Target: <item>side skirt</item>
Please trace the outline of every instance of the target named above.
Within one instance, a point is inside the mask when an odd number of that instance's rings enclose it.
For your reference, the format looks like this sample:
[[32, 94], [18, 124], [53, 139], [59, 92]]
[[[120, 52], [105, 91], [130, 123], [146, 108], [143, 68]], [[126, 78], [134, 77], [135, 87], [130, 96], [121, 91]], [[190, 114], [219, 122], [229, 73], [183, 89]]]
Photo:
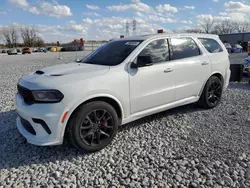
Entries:
[[136, 120], [144, 117], [147, 116], [154, 114], [170, 109], [180, 106], [182, 106], [188, 104], [197, 102], [199, 100], [199, 96], [195, 96], [187, 98], [177, 101], [167, 104], [150, 109], [133, 114], [126, 118], [122, 120], [122, 125]]

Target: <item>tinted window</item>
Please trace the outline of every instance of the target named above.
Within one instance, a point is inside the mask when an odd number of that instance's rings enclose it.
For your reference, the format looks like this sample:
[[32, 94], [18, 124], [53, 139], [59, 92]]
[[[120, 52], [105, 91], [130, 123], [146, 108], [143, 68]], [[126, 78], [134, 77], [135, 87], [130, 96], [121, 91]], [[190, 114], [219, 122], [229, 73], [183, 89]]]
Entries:
[[208, 52], [212, 53], [216, 53], [224, 51], [223, 50], [219, 43], [215, 40], [213, 39], [203, 38], [199, 38], [200, 42], [201, 42]]
[[140, 53], [139, 56], [145, 56], [150, 55], [152, 58], [154, 63], [164, 62], [169, 60], [169, 52], [168, 43], [167, 39], [161, 39], [150, 42]]
[[102, 46], [92, 53], [85, 57], [82, 61], [83, 63], [94, 64], [104, 65], [111, 66], [117, 65], [124, 61], [127, 56], [143, 41], [139, 40], [119, 40], [117, 41], [112, 41]]
[[198, 47], [194, 41], [193, 39], [189, 38], [172, 38], [171, 41], [171, 46], [172, 50], [171, 51], [171, 55], [170, 59], [173, 60], [185, 58], [196, 56], [200, 55], [200, 51]]

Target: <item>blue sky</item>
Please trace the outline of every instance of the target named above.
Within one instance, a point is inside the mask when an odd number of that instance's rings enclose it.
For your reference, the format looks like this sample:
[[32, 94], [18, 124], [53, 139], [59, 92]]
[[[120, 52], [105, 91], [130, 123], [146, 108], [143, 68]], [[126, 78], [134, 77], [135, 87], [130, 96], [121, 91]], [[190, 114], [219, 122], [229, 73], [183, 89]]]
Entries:
[[[40, 36], [47, 41], [54, 41], [58, 40], [65, 41], [70, 41], [76, 38], [82, 37], [86, 39], [107, 39], [117, 37], [121, 34], [125, 34], [125, 25], [128, 20], [130, 24], [134, 18], [137, 22], [137, 34], [155, 33], [157, 29], [162, 28], [166, 31], [170, 32], [174, 30], [181, 31], [190, 28], [198, 27], [201, 22], [204, 18], [212, 19], [216, 21], [220, 21], [225, 19], [244, 20], [250, 18], [250, 0], [233, 1], [223, 0], [134, 0], [93, 0], [89, 1], [85, 0], [0, 0], [0, 26], [4, 27], [8, 25], [15, 25], [19, 27], [25, 24], [30, 25], [36, 25]], [[132, 29], [129, 33], [132, 34]]]

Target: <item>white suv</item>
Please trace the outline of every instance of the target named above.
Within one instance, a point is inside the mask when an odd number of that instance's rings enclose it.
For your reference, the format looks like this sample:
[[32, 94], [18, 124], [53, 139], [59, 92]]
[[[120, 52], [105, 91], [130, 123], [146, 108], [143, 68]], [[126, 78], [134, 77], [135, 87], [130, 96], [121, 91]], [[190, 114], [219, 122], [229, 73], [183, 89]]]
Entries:
[[212, 108], [218, 105], [224, 91], [229, 83], [230, 67], [228, 52], [217, 35], [197, 34], [159, 34], [133, 37], [111, 41], [90, 54], [78, 62], [48, 67], [22, 77], [18, 84], [18, 92], [16, 96], [16, 107], [18, 115], [17, 122], [18, 129], [28, 142], [37, 145], [61, 145], [66, 135], [73, 145], [80, 150], [92, 152], [106, 147], [113, 139], [117, 132], [118, 126], [155, 113], [179, 106], [196, 102], [204, 108]]

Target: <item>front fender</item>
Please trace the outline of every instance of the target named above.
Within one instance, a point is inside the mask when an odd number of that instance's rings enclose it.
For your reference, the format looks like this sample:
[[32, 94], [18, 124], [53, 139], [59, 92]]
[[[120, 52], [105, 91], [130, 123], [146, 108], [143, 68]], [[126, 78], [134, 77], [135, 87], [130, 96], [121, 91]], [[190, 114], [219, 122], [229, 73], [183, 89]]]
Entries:
[[65, 130], [70, 117], [76, 109], [78, 107], [85, 102], [92, 99], [100, 97], [107, 97], [112, 99], [116, 101], [120, 107], [122, 114], [122, 119], [124, 118], [124, 114], [128, 113], [127, 112], [126, 107], [125, 109], [125, 104], [122, 103], [121, 100], [117, 99], [119, 98], [111, 94], [107, 93], [99, 93], [97, 94], [87, 95], [76, 102], [72, 103], [74, 104], [69, 105], [65, 111], [66, 112], [68, 112], [63, 124], [63, 128], [61, 130], [61, 138], [65, 137], [64, 136]]

